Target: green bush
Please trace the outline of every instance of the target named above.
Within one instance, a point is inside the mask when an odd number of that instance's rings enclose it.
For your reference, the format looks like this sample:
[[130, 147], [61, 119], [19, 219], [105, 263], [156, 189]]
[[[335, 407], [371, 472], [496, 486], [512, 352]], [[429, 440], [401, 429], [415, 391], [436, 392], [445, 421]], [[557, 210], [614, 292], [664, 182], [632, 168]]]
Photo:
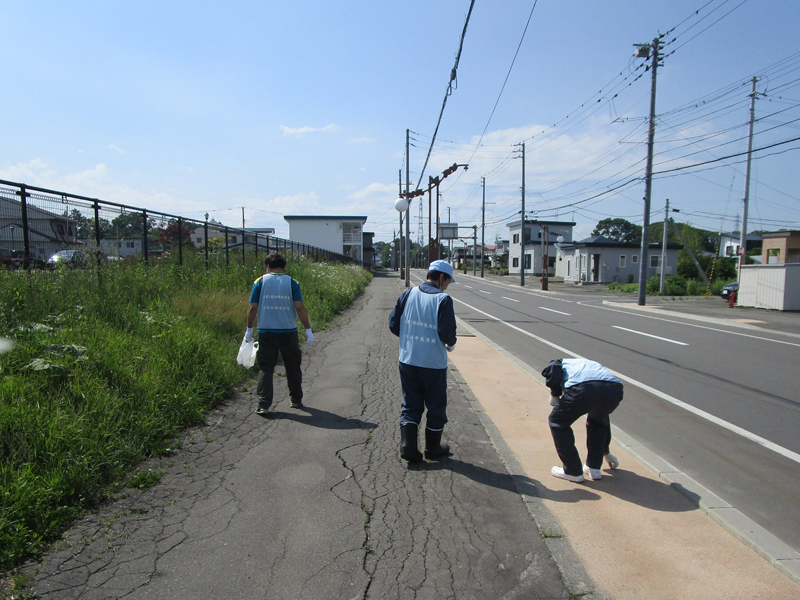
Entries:
[[646, 291], [648, 295], [658, 295], [660, 292], [660, 276], [653, 276], [649, 278], [646, 284]]
[[[15, 349], [0, 356], [0, 567], [9, 566], [42, 550], [79, 512], [105, 498], [111, 486], [123, 480], [133, 467], [151, 454], [166, 453], [179, 429], [202, 422], [205, 412], [251, 374], [234, 361], [244, 331], [246, 310], [253, 281], [263, 272], [261, 261], [242, 266], [222, 255], [211, 258], [208, 271], [202, 256], [185, 252], [182, 268], [161, 258], [146, 264], [122, 261], [93, 268], [31, 273], [0, 271], [0, 336], [14, 339]], [[357, 267], [314, 263], [304, 258], [289, 255], [287, 271], [300, 282], [315, 331], [362, 293], [372, 274]], [[147, 483], [140, 474], [133, 482], [140, 487]]]
[[[683, 276], [678, 274], [666, 278], [664, 286], [665, 295], [678, 296], [686, 295], [687, 288], [687, 284], [686, 280]], [[659, 281], [659, 290], [660, 288], [660, 279]]]

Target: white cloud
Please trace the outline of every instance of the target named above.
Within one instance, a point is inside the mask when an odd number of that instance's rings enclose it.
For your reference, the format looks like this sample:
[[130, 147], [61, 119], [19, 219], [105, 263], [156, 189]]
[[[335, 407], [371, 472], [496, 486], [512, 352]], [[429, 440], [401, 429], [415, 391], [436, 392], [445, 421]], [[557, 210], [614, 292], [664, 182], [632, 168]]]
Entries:
[[112, 144], [108, 146], [108, 148], [115, 151], [120, 154], [124, 154], [127, 152], [115, 145]]
[[396, 199], [399, 190], [395, 184], [371, 183], [366, 187], [348, 196], [348, 198], [356, 200], [367, 200], [371, 199], [376, 200], [382, 200], [390, 197]]
[[374, 142], [374, 140], [370, 138], [366, 137], [362, 137], [360, 138], [351, 139], [346, 142], [350, 144], [361, 143], [369, 143]]
[[321, 128], [316, 128], [308, 126], [305, 126], [297, 128], [292, 128], [282, 125], [280, 127], [284, 136], [291, 135], [299, 136], [304, 134], [311, 133], [329, 131], [335, 131], [338, 127], [332, 123]]

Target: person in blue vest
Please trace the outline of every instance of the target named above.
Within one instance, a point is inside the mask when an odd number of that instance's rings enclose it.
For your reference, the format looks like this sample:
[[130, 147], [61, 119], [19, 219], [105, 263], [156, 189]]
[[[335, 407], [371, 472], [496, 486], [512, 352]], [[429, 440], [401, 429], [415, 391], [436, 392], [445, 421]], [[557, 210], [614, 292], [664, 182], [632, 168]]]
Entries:
[[304, 305], [300, 284], [284, 272], [286, 261], [282, 254], [272, 253], [265, 258], [267, 273], [254, 282], [247, 312], [247, 325], [245, 340], [252, 341], [253, 327], [257, 317], [259, 345], [256, 358], [259, 369], [257, 388], [258, 406], [255, 413], [266, 415], [273, 402], [273, 375], [279, 352], [283, 357], [292, 408], [302, 408], [303, 396], [301, 362], [302, 358], [297, 327], [298, 317], [305, 328], [308, 347], [312, 344], [314, 339], [308, 314]]
[[389, 317], [389, 326], [392, 333], [399, 337], [399, 368], [403, 397], [400, 422], [401, 430], [401, 458], [410, 462], [421, 461], [423, 456], [418, 447], [418, 428], [424, 412], [427, 408], [425, 436], [425, 458], [434, 458], [449, 455], [449, 446], [441, 441], [444, 426], [447, 422], [446, 410], [447, 404], [447, 352], [452, 350], [456, 342], [456, 323], [452, 299], [444, 292], [453, 280], [453, 267], [445, 261], [437, 260], [430, 264], [425, 282], [402, 293]]
[[[618, 459], [610, 453], [611, 432], [609, 415], [617, 408], [623, 397], [623, 387], [621, 381], [602, 365], [586, 358], [552, 360], [542, 372], [551, 393], [550, 403], [553, 408], [549, 417], [549, 424], [557, 452], [562, 462], [562, 466], [554, 466], [550, 472], [553, 476], [575, 482], [582, 482], [587, 476], [594, 481], [602, 478], [601, 469], [604, 457], [610, 469], [618, 468]], [[586, 414], [587, 442], [587, 458], [582, 467], [571, 426], [577, 419]]]

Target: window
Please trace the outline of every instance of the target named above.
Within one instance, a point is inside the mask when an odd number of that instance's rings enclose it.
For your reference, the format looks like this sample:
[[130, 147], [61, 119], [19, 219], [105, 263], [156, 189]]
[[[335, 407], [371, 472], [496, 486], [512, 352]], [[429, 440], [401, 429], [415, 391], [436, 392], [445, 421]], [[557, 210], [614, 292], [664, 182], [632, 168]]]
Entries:
[[518, 268], [519, 266], [519, 258], [515, 257], [512, 262], [513, 262], [513, 266], [514, 268]]
[[[515, 244], [519, 243], [520, 236], [518, 235], [520, 234], [513, 234], [513, 243]], [[518, 266], [516, 263], [514, 266]]]
[[526, 254], [525, 257], [525, 269], [531, 269], [531, 256], [530, 254]]
[[203, 243], [203, 239], [202, 237], [198, 237], [197, 239], [196, 237], [196, 243], [199, 244]]
[[661, 262], [661, 255], [651, 255], [650, 258], [650, 267], [653, 268], [657, 268], [660, 266]]
[[230, 239], [230, 243], [236, 244], [238, 239], [237, 236], [231, 236]]
[[531, 241], [531, 232], [530, 228], [526, 228], [524, 231], [524, 239], [525, 243], [527, 243]]
[[638, 255], [633, 255], [632, 254], [631, 259], [632, 264], [638, 264], [639, 260], [639, 259]]
[[626, 255], [620, 255], [619, 260], [619, 267], [621, 268], [625, 268], [626, 266]]
[[537, 233], [537, 236], [540, 240], [542, 237], [542, 232], [540, 229]]
[[126, 247], [129, 248], [134, 248], [134, 244], [135, 245], [133, 241], [130, 241], [126, 242]]

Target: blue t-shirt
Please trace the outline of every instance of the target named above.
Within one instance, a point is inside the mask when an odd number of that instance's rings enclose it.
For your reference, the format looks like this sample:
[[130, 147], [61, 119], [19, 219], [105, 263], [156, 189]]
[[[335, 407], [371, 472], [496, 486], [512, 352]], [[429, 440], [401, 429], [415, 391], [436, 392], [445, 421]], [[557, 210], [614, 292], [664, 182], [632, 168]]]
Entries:
[[[262, 290], [263, 276], [254, 281], [249, 302], [259, 304]], [[291, 285], [292, 301], [295, 302], [299, 301], [302, 302], [303, 298], [300, 284], [291, 277]], [[270, 329], [259, 327], [258, 332], [281, 333], [287, 333], [297, 331], [296, 325], [294, 328], [286, 329]], [[291, 276], [281, 273], [272, 273], [272, 275], [279, 275], [287, 277]], [[259, 322], [259, 326], [263, 323]]]

